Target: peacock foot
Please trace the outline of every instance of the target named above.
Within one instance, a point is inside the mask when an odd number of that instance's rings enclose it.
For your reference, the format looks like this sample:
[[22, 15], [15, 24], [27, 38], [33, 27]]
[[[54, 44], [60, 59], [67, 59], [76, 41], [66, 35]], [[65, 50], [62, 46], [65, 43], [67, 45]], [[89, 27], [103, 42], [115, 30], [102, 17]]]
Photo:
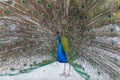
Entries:
[[71, 77], [70, 73], [69, 73], [65, 75], [65, 78], [70, 77]]
[[60, 74], [59, 73], [60, 77], [65, 76], [66, 76], [66, 72], [64, 72]]

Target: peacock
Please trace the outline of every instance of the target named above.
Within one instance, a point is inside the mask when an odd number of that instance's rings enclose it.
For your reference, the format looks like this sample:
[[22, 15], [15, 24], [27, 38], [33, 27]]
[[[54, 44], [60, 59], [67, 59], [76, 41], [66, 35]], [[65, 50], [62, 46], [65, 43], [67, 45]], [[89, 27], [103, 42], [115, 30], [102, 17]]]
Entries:
[[[58, 31], [60, 36], [64, 36], [68, 39], [69, 47], [68, 52], [66, 55], [68, 63], [74, 67], [76, 71], [82, 75], [84, 75], [77, 69], [81, 69], [87, 73], [86, 67], [89, 67], [90, 64], [92, 68], [89, 69], [89, 72], [86, 78], [88, 80], [120, 80], [120, 23], [119, 25], [120, 19], [120, 0], [0, 0], [0, 76], [10, 75], [14, 75], [20, 73], [24, 73], [28, 72], [32, 69], [42, 65], [48, 64], [57, 60], [57, 42], [55, 38]], [[93, 79], [91, 75], [93, 67], [98, 71], [94, 73], [99, 76], [99, 77]], [[102, 75], [101, 79], [100, 75]]]

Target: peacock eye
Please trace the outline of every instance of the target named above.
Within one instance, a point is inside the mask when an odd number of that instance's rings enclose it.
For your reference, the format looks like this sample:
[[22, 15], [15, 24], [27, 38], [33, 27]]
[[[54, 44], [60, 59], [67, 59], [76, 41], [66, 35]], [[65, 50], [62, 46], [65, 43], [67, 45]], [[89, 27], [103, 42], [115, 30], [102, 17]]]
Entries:
[[86, 16], [83, 18], [87, 20], [89, 18]]
[[8, 14], [9, 12], [10, 11], [6, 10], [5, 9], [4, 14]]
[[61, 14], [62, 13], [61, 9], [58, 9], [58, 14]]
[[116, 45], [115, 44], [115, 42], [113, 41], [111, 41], [112, 46]]
[[113, 16], [110, 14], [109, 13], [108, 18], [111, 18]]
[[71, 19], [68, 19], [68, 23], [71, 23]]
[[77, 30], [81, 30], [81, 27], [79, 26], [78, 25]]
[[43, 13], [42, 12], [41, 17], [45, 18], [47, 16], [45, 15], [47, 14]]
[[73, 6], [72, 9], [73, 12], [77, 12], [77, 8]]
[[5, 48], [5, 51], [9, 51], [9, 48]]
[[27, 0], [22, 0], [22, 3], [27, 3]]
[[74, 8], [73, 6], [73, 10], [76, 10], [75, 6]]
[[43, 23], [43, 26], [46, 27], [49, 25], [47, 23]]
[[76, 37], [79, 39], [81, 39], [81, 36], [79, 35]]
[[110, 32], [113, 32], [115, 30], [112, 28], [111, 27]]
[[39, 0], [36, 2], [39, 4], [41, 4], [41, 1]]
[[85, 7], [84, 5], [81, 6], [83, 10]]
[[49, 10], [51, 7], [51, 6], [48, 2], [47, 7]]
[[36, 15], [38, 13], [35, 11], [33, 11], [32, 14]]
[[87, 32], [91, 32], [91, 29], [89, 28], [88, 27]]
[[77, 8], [73, 7], [72, 10], [75, 11], [76, 9]]
[[77, 22], [78, 21], [81, 19], [78, 17], [75, 18]]
[[58, 21], [55, 19], [51, 20], [56, 23]]
[[62, 29], [65, 29], [66, 27], [67, 26], [62, 26]]
[[13, 31], [9, 30], [7, 32], [11, 33]]
[[6, 27], [8, 27], [8, 24], [5, 24]]
[[33, 29], [34, 27], [35, 26], [31, 25], [30, 24], [29, 29]]

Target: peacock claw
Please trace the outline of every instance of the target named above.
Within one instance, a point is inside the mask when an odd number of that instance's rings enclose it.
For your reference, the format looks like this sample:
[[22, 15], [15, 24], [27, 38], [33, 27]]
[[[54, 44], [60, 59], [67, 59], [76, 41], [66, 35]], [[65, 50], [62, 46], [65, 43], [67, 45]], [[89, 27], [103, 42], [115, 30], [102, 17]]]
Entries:
[[59, 73], [60, 77], [65, 76], [66, 76], [66, 73], [64, 72], [60, 74]]
[[71, 76], [72, 75], [68, 74], [64, 76], [66, 77], [64, 78], [71, 77]]

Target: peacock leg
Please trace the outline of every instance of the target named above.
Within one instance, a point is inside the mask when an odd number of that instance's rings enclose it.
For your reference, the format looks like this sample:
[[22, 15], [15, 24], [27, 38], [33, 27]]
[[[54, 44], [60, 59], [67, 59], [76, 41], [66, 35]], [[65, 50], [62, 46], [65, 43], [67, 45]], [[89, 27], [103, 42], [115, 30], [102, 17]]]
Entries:
[[60, 74], [60, 76], [66, 76], [66, 63], [64, 63], [64, 68], [63, 73]]
[[71, 76], [70, 73], [71, 69], [71, 65], [69, 63], [69, 70], [67, 75], [64, 76], [67, 77]]
[[70, 76], [71, 66], [69, 63], [69, 69], [68, 76]]

